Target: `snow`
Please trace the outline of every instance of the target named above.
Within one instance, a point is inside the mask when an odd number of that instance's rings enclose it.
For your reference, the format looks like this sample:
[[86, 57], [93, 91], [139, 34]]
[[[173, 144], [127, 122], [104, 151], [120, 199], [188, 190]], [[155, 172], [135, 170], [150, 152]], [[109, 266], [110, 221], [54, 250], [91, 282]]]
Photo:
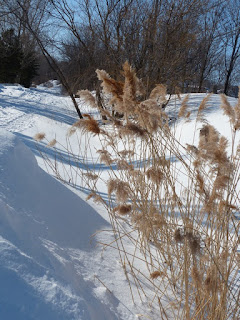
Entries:
[[[155, 313], [139, 299], [135, 286], [131, 286], [136, 300], [134, 305], [132, 301], [127, 281], [121, 266], [117, 250], [109, 248], [103, 252], [97, 241], [110, 244], [113, 239], [108, 215], [104, 207], [91, 201], [86, 202], [85, 198], [89, 191], [87, 185], [80, 185], [79, 178], [75, 174], [78, 163], [78, 147], [84, 149], [88, 142], [83, 137], [80, 142], [75, 137], [67, 138], [68, 129], [78, 119], [69, 98], [61, 94], [61, 87], [54, 80], [51, 87], [42, 86], [27, 89], [17, 85], [0, 85], [0, 257], [0, 319], [81, 319], [85, 320], [92, 319], [104, 320], [113, 319], [128, 319], [147, 318], [158, 319]], [[211, 98], [211, 106], [208, 110], [208, 118], [222, 132], [229, 136], [229, 124], [219, 108], [220, 97], [214, 94]], [[100, 172], [102, 177], [107, 177], [107, 168], [99, 163], [97, 150], [102, 148], [98, 137], [93, 137], [91, 150], [86, 156], [85, 163], [95, 171]], [[198, 137], [191, 134], [197, 123], [193, 121], [187, 123], [179, 123], [176, 129], [183, 143], [196, 144]], [[54, 178], [52, 169], [47, 167], [39, 151], [46, 155], [51, 163], [56, 165], [60, 173], [76, 187], [74, 188], [67, 186]], [[191, 110], [194, 115], [205, 94], [191, 94], [190, 99]], [[32, 139], [37, 132], [44, 132], [47, 138], [38, 144]], [[47, 147], [47, 143], [54, 138], [63, 143], [55, 145], [54, 150]], [[70, 146], [77, 158], [69, 158], [65, 149]], [[178, 111], [174, 100], [169, 108], [171, 115]], [[100, 191], [106, 198], [106, 186], [99, 180]], [[55, 152], [62, 154], [62, 162], [55, 162]], [[130, 253], [133, 249], [130, 243], [126, 245]], [[88, 106], [83, 106], [84, 112], [89, 111]], [[231, 104], [235, 102], [234, 98], [230, 100]], [[98, 232], [105, 229], [105, 233]]]

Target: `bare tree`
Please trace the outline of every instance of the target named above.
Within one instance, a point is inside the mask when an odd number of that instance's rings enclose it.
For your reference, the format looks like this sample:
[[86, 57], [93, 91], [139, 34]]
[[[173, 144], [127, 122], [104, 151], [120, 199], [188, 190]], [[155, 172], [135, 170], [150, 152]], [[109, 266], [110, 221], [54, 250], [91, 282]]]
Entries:
[[53, 43], [44, 31], [45, 27], [48, 31], [49, 24], [47, 24], [48, 18], [49, 20], [50, 5], [49, 1], [45, 0], [14, 0], [16, 1], [3, 0], [6, 10], [8, 10], [8, 19], [14, 19], [19, 27], [19, 31], [24, 38], [28, 37], [33, 40], [35, 44], [39, 47], [42, 53], [46, 59], [51, 68], [57, 73], [59, 79], [69, 95], [73, 103], [79, 118], [83, 118], [79, 108], [73, 93], [59, 65], [54, 57], [52, 53], [53, 49]]
[[226, 95], [229, 93], [229, 89], [234, 69], [238, 60], [240, 56], [240, 9], [239, 11], [240, 5], [240, 0], [230, 0], [225, 7], [224, 14], [225, 16], [222, 25], [222, 34], [223, 32], [222, 41], [225, 52], [225, 71], [224, 92]]

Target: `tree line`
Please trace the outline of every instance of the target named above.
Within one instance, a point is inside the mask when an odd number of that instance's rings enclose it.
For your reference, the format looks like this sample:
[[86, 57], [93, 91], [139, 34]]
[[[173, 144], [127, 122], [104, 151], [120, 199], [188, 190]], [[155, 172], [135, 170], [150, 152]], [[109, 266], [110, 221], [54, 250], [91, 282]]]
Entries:
[[[13, 32], [21, 47], [21, 57], [27, 57], [31, 53], [33, 64], [32, 72], [29, 76], [31, 82], [36, 72], [36, 61], [40, 63], [39, 78], [43, 79], [43, 72], [50, 72], [46, 65], [45, 60], [62, 83], [68, 93], [73, 95], [77, 90], [86, 88], [94, 89], [98, 84], [95, 72], [96, 68], [107, 70], [113, 77], [118, 77], [118, 71], [126, 60], [134, 67], [138, 76], [150, 91], [154, 83], [162, 83], [166, 84], [170, 93], [178, 91], [185, 92], [200, 92], [208, 90], [215, 91], [222, 89], [225, 94], [232, 94], [232, 88], [239, 80], [240, 30], [240, 0], [105, 0], [75, 0], [71, 1], [63, 0], [0, 0], [0, 19], [1, 40], [8, 33]], [[32, 59], [21, 58], [21, 66]], [[0, 55], [5, 51], [0, 45]], [[4, 73], [1, 66], [0, 74]], [[19, 73], [15, 79], [19, 80]]]

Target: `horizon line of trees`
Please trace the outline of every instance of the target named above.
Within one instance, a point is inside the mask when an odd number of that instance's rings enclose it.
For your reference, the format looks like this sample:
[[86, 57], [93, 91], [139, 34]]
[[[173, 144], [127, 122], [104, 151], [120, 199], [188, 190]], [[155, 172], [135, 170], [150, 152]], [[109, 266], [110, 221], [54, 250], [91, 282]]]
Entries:
[[[123, 63], [127, 60], [135, 69], [138, 76], [150, 91], [155, 83], [167, 84], [169, 92], [173, 93], [177, 90], [184, 92], [194, 91], [201, 92], [207, 89], [221, 88], [225, 94], [231, 94], [231, 88], [239, 82], [240, 36], [240, 0], [100, 0], [74, 0], [70, 2], [66, 0], [0, 0], [0, 28], [2, 36], [8, 29], [13, 29], [21, 43], [25, 56], [28, 51], [34, 52], [40, 67], [36, 81], [44, 79], [44, 73], [49, 75], [49, 70], [46, 66], [46, 61], [72, 98], [79, 89], [94, 89], [99, 84], [95, 73], [95, 69], [104, 69], [116, 79]], [[0, 55], [2, 50], [0, 46]]]

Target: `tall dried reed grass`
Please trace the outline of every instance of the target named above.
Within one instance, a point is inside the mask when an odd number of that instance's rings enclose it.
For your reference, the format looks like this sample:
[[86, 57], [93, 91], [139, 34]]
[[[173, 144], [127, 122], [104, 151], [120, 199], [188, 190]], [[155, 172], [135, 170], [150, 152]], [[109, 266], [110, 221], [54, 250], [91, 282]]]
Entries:
[[[240, 163], [240, 143], [236, 141], [236, 131], [240, 129], [240, 97], [235, 107], [231, 106], [226, 97], [222, 96], [222, 108], [229, 119], [233, 134], [230, 142], [211, 125], [206, 123], [203, 114], [209, 100], [209, 95], [201, 102], [195, 121], [203, 123], [199, 135], [199, 145], [182, 146], [174, 134], [174, 130], [169, 124], [168, 116], [162, 107], [166, 100], [166, 87], [158, 84], [152, 91], [147, 99], [143, 98], [142, 88], [133, 68], [126, 62], [123, 67], [124, 81], [120, 82], [111, 78], [105, 71], [97, 70], [98, 77], [101, 81], [104, 93], [111, 96], [109, 103], [114, 110], [123, 114], [122, 120], [116, 119], [107, 111], [108, 125], [101, 129], [99, 124], [90, 115], [73, 126], [73, 131], [79, 128], [85, 132], [99, 135], [103, 149], [99, 150], [100, 160], [109, 167], [108, 200], [101, 199], [95, 181], [91, 186], [92, 192], [90, 196], [102, 202], [108, 210], [116, 241], [106, 246], [117, 248], [128, 281], [133, 301], [136, 299], [133, 284], [137, 289], [138, 298], [143, 301], [148, 300], [148, 306], [158, 313], [158, 319], [240, 319], [239, 288], [240, 257], [239, 250], [239, 221], [236, 214], [240, 205], [238, 192]], [[178, 113], [179, 118], [189, 118], [188, 96], [183, 101]], [[134, 252], [130, 253], [125, 245], [124, 237], [135, 246]], [[95, 107], [93, 95], [84, 90], [84, 97]], [[183, 185], [179, 177], [180, 167], [188, 182]], [[139, 267], [139, 261], [144, 262], [147, 273]], [[113, 168], [114, 162], [118, 167], [118, 174]], [[229, 155], [228, 144], [233, 145]], [[233, 147], [238, 143], [238, 148]]]

